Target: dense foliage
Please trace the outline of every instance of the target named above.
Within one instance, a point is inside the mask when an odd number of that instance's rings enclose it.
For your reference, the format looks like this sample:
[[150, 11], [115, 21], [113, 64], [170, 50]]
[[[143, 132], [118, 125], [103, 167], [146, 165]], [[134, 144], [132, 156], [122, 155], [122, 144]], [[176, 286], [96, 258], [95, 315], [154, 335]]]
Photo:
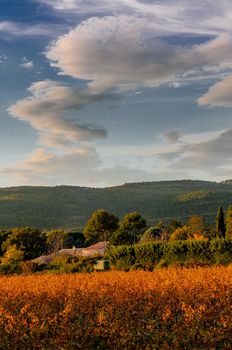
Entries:
[[146, 228], [146, 221], [141, 215], [139, 212], [135, 211], [136, 212], [132, 212], [125, 214], [120, 222], [120, 224], [119, 228], [122, 230], [134, 232], [135, 236], [136, 234], [140, 234], [142, 230]]
[[89, 243], [95, 243], [101, 241], [108, 241], [111, 233], [117, 230], [119, 220], [114, 214], [110, 213], [103, 209], [99, 209], [92, 213], [92, 214], [83, 230], [84, 235], [86, 239]]
[[128, 244], [132, 244], [137, 243], [139, 239], [143, 233], [146, 227], [146, 220], [142, 217], [140, 213], [136, 211], [137, 212], [131, 212], [124, 215], [120, 221], [118, 229], [111, 233], [110, 237], [109, 235], [109, 240], [110, 244], [115, 245]]
[[21, 228], [15, 228], [11, 230], [7, 238], [2, 244], [2, 250], [5, 251], [14, 244], [17, 249], [22, 251], [24, 256], [24, 260], [29, 260], [37, 257], [46, 251], [47, 246], [46, 235], [39, 230], [35, 228], [31, 227], [25, 227]]
[[77, 275], [4, 277], [0, 278], [0, 331], [1, 337], [0, 350], [34, 350], [51, 349], [62, 350], [83, 349], [87, 350], [100, 349], [118, 350], [125, 349], [142, 350], [165, 349], [174, 349], [178, 350], [189, 349], [195, 350], [200, 349], [231, 349], [232, 337], [232, 271], [231, 267], [215, 267], [208, 269], [170, 269], [152, 272], [111, 272], [99, 274], [81, 274]]

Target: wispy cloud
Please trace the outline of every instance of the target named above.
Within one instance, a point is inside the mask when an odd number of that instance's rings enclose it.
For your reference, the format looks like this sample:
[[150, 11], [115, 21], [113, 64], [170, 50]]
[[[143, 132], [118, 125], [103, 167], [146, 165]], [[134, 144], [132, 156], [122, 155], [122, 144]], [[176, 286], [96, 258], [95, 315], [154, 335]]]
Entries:
[[232, 26], [231, 22], [232, 14], [232, 5], [230, 0], [222, 0], [219, 2], [212, 0], [207, 0], [201, 1], [196, 7], [196, 1], [192, 0], [187, 1], [185, 0], [166, 0], [165, 2], [162, 0], [113, 0], [115, 1], [101, 0], [98, 1], [92, 0], [33, 0], [42, 4], [46, 4], [55, 10], [64, 13], [93, 16], [110, 15], [118, 16], [124, 14], [152, 19], [156, 28], [159, 32], [180, 33], [187, 33], [216, 34], [231, 30]]
[[106, 129], [83, 122], [74, 117], [71, 119], [69, 113], [79, 111], [88, 104], [94, 103], [104, 98], [104, 95], [89, 95], [87, 91], [76, 91], [67, 86], [51, 80], [47, 80], [37, 82], [31, 85], [29, 89], [31, 96], [20, 101], [13, 105], [9, 109], [9, 113], [14, 117], [30, 124], [33, 128], [39, 132], [41, 143], [50, 147], [67, 149], [73, 145], [74, 146], [81, 141], [88, 141], [95, 138], [105, 138], [107, 135]]
[[100, 0], [98, 1], [92, 0], [39, 0], [33, 0], [39, 3], [47, 5], [57, 11], [63, 12], [67, 12], [71, 14], [75, 13], [76, 14], [82, 15], [104, 14], [109, 13], [111, 14], [120, 11], [125, 11], [125, 9], [130, 9], [130, 5], [129, 7], [125, 0], [115, 0], [110, 2], [107, 0]]
[[46, 37], [53, 38], [62, 33], [64, 28], [62, 26], [58, 25], [47, 25], [41, 24], [29, 25], [22, 23], [7, 21], [0, 21], [0, 35], [3, 39], [7, 39], [13, 37], [17, 38], [18, 37], [41, 37], [45, 36]]

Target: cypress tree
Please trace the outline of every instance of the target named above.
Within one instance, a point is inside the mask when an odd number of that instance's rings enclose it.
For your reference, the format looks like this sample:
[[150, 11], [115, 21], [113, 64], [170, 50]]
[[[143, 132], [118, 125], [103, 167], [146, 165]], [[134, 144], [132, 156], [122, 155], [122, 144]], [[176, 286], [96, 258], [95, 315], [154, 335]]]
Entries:
[[228, 208], [226, 215], [226, 238], [230, 238], [231, 240], [232, 236], [232, 208], [231, 204]]
[[216, 236], [219, 237], [225, 238], [226, 231], [226, 227], [225, 222], [223, 209], [221, 205], [220, 205], [217, 212], [216, 221]]

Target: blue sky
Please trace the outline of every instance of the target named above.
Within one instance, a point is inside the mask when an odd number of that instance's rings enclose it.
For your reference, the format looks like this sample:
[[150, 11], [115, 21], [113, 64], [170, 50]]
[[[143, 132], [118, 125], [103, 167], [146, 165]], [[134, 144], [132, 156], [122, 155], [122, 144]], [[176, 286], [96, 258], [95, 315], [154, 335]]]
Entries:
[[1, 141], [0, 156], [0, 186], [35, 185], [56, 185], [107, 186], [136, 181], [149, 181], [190, 178], [220, 181], [231, 177], [232, 131], [231, 113], [232, 98], [232, 3], [228, 0], [185, 1], [181, 0], [117, 0], [113, 1], [103, 0], [0, 0], [0, 137]]

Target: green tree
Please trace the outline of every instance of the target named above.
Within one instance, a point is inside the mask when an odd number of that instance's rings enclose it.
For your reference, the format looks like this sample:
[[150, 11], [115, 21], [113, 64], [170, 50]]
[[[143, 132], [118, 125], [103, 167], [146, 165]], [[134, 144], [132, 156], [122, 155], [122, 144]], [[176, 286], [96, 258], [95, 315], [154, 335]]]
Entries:
[[191, 238], [192, 238], [192, 237], [189, 231], [189, 227], [187, 226], [183, 226], [178, 228], [171, 234], [170, 239], [170, 241], [183, 240], [187, 240]]
[[82, 232], [74, 231], [69, 231], [67, 236], [65, 237], [64, 242], [64, 247], [67, 248], [72, 248], [74, 246], [78, 248], [80, 247], [84, 247], [85, 245], [85, 237], [83, 233]]
[[216, 217], [216, 236], [225, 238], [226, 228], [225, 222], [223, 209], [222, 206], [219, 206]]
[[27, 260], [33, 259], [41, 255], [46, 251], [47, 247], [46, 235], [42, 233], [41, 232], [41, 231], [35, 228], [29, 227], [23, 227], [21, 228], [16, 228], [12, 229], [11, 233], [8, 237], [6, 241], [3, 243], [2, 248], [5, 252], [7, 250], [9, 246], [15, 245], [17, 249], [22, 251], [24, 255], [24, 259]]
[[66, 248], [72, 248], [73, 246], [78, 247], [84, 247], [85, 243], [85, 237], [82, 232], [72, 231], [57, 230], [53, 230], [46, 233], [48, 246], [50, 252], [55, 252], [61, 249]]
[[194, 240], [205, 239], [209, 234], [209, 227], [207, 226], [206, 225], [203, 217], [198, 215], [192, 215], [188, 220], [186, 225], [179, 227], [172, 233], [170, 237], [170, 241], [194, 239]]
[[140, 213], [136, 211], [137, 212], [132, 212], [128, 213], [124, 216], [120, 222], [119, 228], [121, 232], [130, 232], [131, 238], [134, 241], [130, 243], [134, 243], [138, 242], [139, 238], [144, 231], [144, 230], [147, 226], [146, 221], [141, 215]]
[[111, 234], [113, 232], [118, 228], [118, 224], [119, 220], [115, 215], [107, 212], [106, 210], [102, 209], [97, 209], [92, 215], [84, 228], [83, 232], [86, 239], [89, 243], [95, 243], [101, 241], [108, 241]]
[[226, 237], [231, 239], [232, 237], [232, 206], [230, 205], [227, 210], [225, 222], [226, 222]]
[[203, 235], [206, 233], [207, 229], [205, 222], [203, 217], [198, 215], [193, 215], [190, 217], [189, 218], [187, 222], [187, 225], [190, 236], [199, 235]]
[[121, 245], [130, 245], [134, 243], [136, 238], [133, 233], [132, 231], [124, 230], [123, 230], [119, 228], [111, 234], [109, 241], [109, 244], [112, 245], [116, 246]]
[[9, 245], [4, 255], [1, 259], [1, 263], [5, 265], [18, 264], [22, 262], [24, 258], [23, 250], [17, 249], [16, 245]]
[[11, 232], [9, 231], [1, 230], [0, 233], [0, 258], [3, 254], [2, 247], [3, 244], [7, 239]]
[[68, 235], [68, 232], [61, 230], [53, 230], [46, 233], [47, 238], [47, 242], [49, 247], [50, 252], [55, 252], [63, 248], [64, 248], [64, 242]]
[[0, 272], [4, 274], [12, 274], [21, 272], [22, 263], [24, 259], [24, 255], [22, 250], [18, 249], [17, 249], [16, 245], [9, 245], [3, 256], [0, 260], [1, 264], [0, 265]]
[[125, 215], [120, 222], [120, 229], [125, 230], [132, 231], [136, 231], [140, 232], [146, 228], [146, 221], [141, 215], [139, 212], [130, 212]]

